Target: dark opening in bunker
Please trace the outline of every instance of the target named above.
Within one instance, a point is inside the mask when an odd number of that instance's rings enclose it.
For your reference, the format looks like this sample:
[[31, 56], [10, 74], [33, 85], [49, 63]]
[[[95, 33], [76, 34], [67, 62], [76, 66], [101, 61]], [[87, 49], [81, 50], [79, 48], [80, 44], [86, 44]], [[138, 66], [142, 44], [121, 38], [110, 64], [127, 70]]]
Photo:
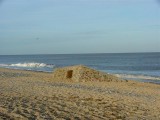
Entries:
[[73, 70], [68, 70], [67, 73], [66, 78], [70, 78], [68, 79], [72, 78], [73, 72]]

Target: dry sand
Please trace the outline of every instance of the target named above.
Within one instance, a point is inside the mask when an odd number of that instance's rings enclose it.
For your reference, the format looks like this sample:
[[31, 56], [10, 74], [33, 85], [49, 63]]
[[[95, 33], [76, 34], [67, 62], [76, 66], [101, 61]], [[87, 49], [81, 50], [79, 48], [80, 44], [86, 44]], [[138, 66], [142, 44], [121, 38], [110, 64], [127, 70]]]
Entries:
[[42, 120], [85, 120], [83, 119], [92, 120], [142, 120], [160, 120], [160, 103], [159, 105], [160, 97], [160, 85], [153, 84], [149, 83], [143, 83], [130, 81], [126, 82], [76, 82], [60, 81], [54, 80], [51, 73], [35, 72], [28, 71], [14, 70], [4, 69], [0, 68], [0, 119], [11, 120], [35, 120], [33, 119]]

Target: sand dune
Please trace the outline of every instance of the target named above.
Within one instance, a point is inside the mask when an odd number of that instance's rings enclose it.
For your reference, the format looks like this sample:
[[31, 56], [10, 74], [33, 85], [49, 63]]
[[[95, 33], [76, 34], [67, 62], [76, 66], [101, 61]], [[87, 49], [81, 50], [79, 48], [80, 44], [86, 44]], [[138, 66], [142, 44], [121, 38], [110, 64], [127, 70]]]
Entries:
[[27, 71], [16, 70], [2, 69], [0, 67], [0, 119], [19, 120], [37, 119], [38, 120], [51, 120], [55, 119], [64, 120], [81, 120], [85, 119], [98, 120], [113, 120], [117, 119], [122, 120], [133, 120], [137, 119], [158, 120], [160, 119], [160, 103], [159, 105], [160, 97], [160, 86], [155, 84], [143, 83], [129, 81], [127, 82], [90, 82], [92, 81], [84, 82], [78, 82], [60, 81], [53, 79], [52, 73], [35, 72]]

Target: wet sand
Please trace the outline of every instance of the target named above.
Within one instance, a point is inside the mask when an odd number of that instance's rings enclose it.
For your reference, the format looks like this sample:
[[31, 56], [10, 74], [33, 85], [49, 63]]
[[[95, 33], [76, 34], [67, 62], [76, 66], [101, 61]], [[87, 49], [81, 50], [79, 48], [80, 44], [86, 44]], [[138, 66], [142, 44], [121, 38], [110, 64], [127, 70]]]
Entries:
[[53, 79], [52, 73], [48, 73], [27, 71], [6, 69], [0, 68], [0, 120], [6, 119], [13, 120], [35, 120], [33, 119], [42, 120], [54, 120], [52, 119], [61, 120], [99, 120], [138, 120], [136, 119], [143, 120], [141, 119], [150, 120], [160, 120], [160, 103], [159, 105], [160, 97], [160, 85], [153, 84], [149, 83], [143, 83], [130, 81], [126, 82], [89, 82], [73, 82], [57, 80]]

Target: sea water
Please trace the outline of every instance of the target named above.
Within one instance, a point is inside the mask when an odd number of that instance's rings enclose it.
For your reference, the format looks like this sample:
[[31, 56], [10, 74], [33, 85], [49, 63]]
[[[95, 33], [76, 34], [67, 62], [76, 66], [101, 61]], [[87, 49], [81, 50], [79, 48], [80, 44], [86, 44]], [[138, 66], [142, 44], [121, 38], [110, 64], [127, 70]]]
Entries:
[[114, 74], [119, 77], [126, 79], [130, 79], [135, 80], [146, 82], [152, 82], [160, 84], [160, 53], [110, 53], [111, 54], [107, 53], [103, 54], [61, 54], [31, 55], [0, 55], [0, 67], [3, 68], [21, 69], [28, 70], [39, 71], [50, 72], [54, 71], [55, 68], [80, 64], [85, 65], [94, 69], [109, 73]]

